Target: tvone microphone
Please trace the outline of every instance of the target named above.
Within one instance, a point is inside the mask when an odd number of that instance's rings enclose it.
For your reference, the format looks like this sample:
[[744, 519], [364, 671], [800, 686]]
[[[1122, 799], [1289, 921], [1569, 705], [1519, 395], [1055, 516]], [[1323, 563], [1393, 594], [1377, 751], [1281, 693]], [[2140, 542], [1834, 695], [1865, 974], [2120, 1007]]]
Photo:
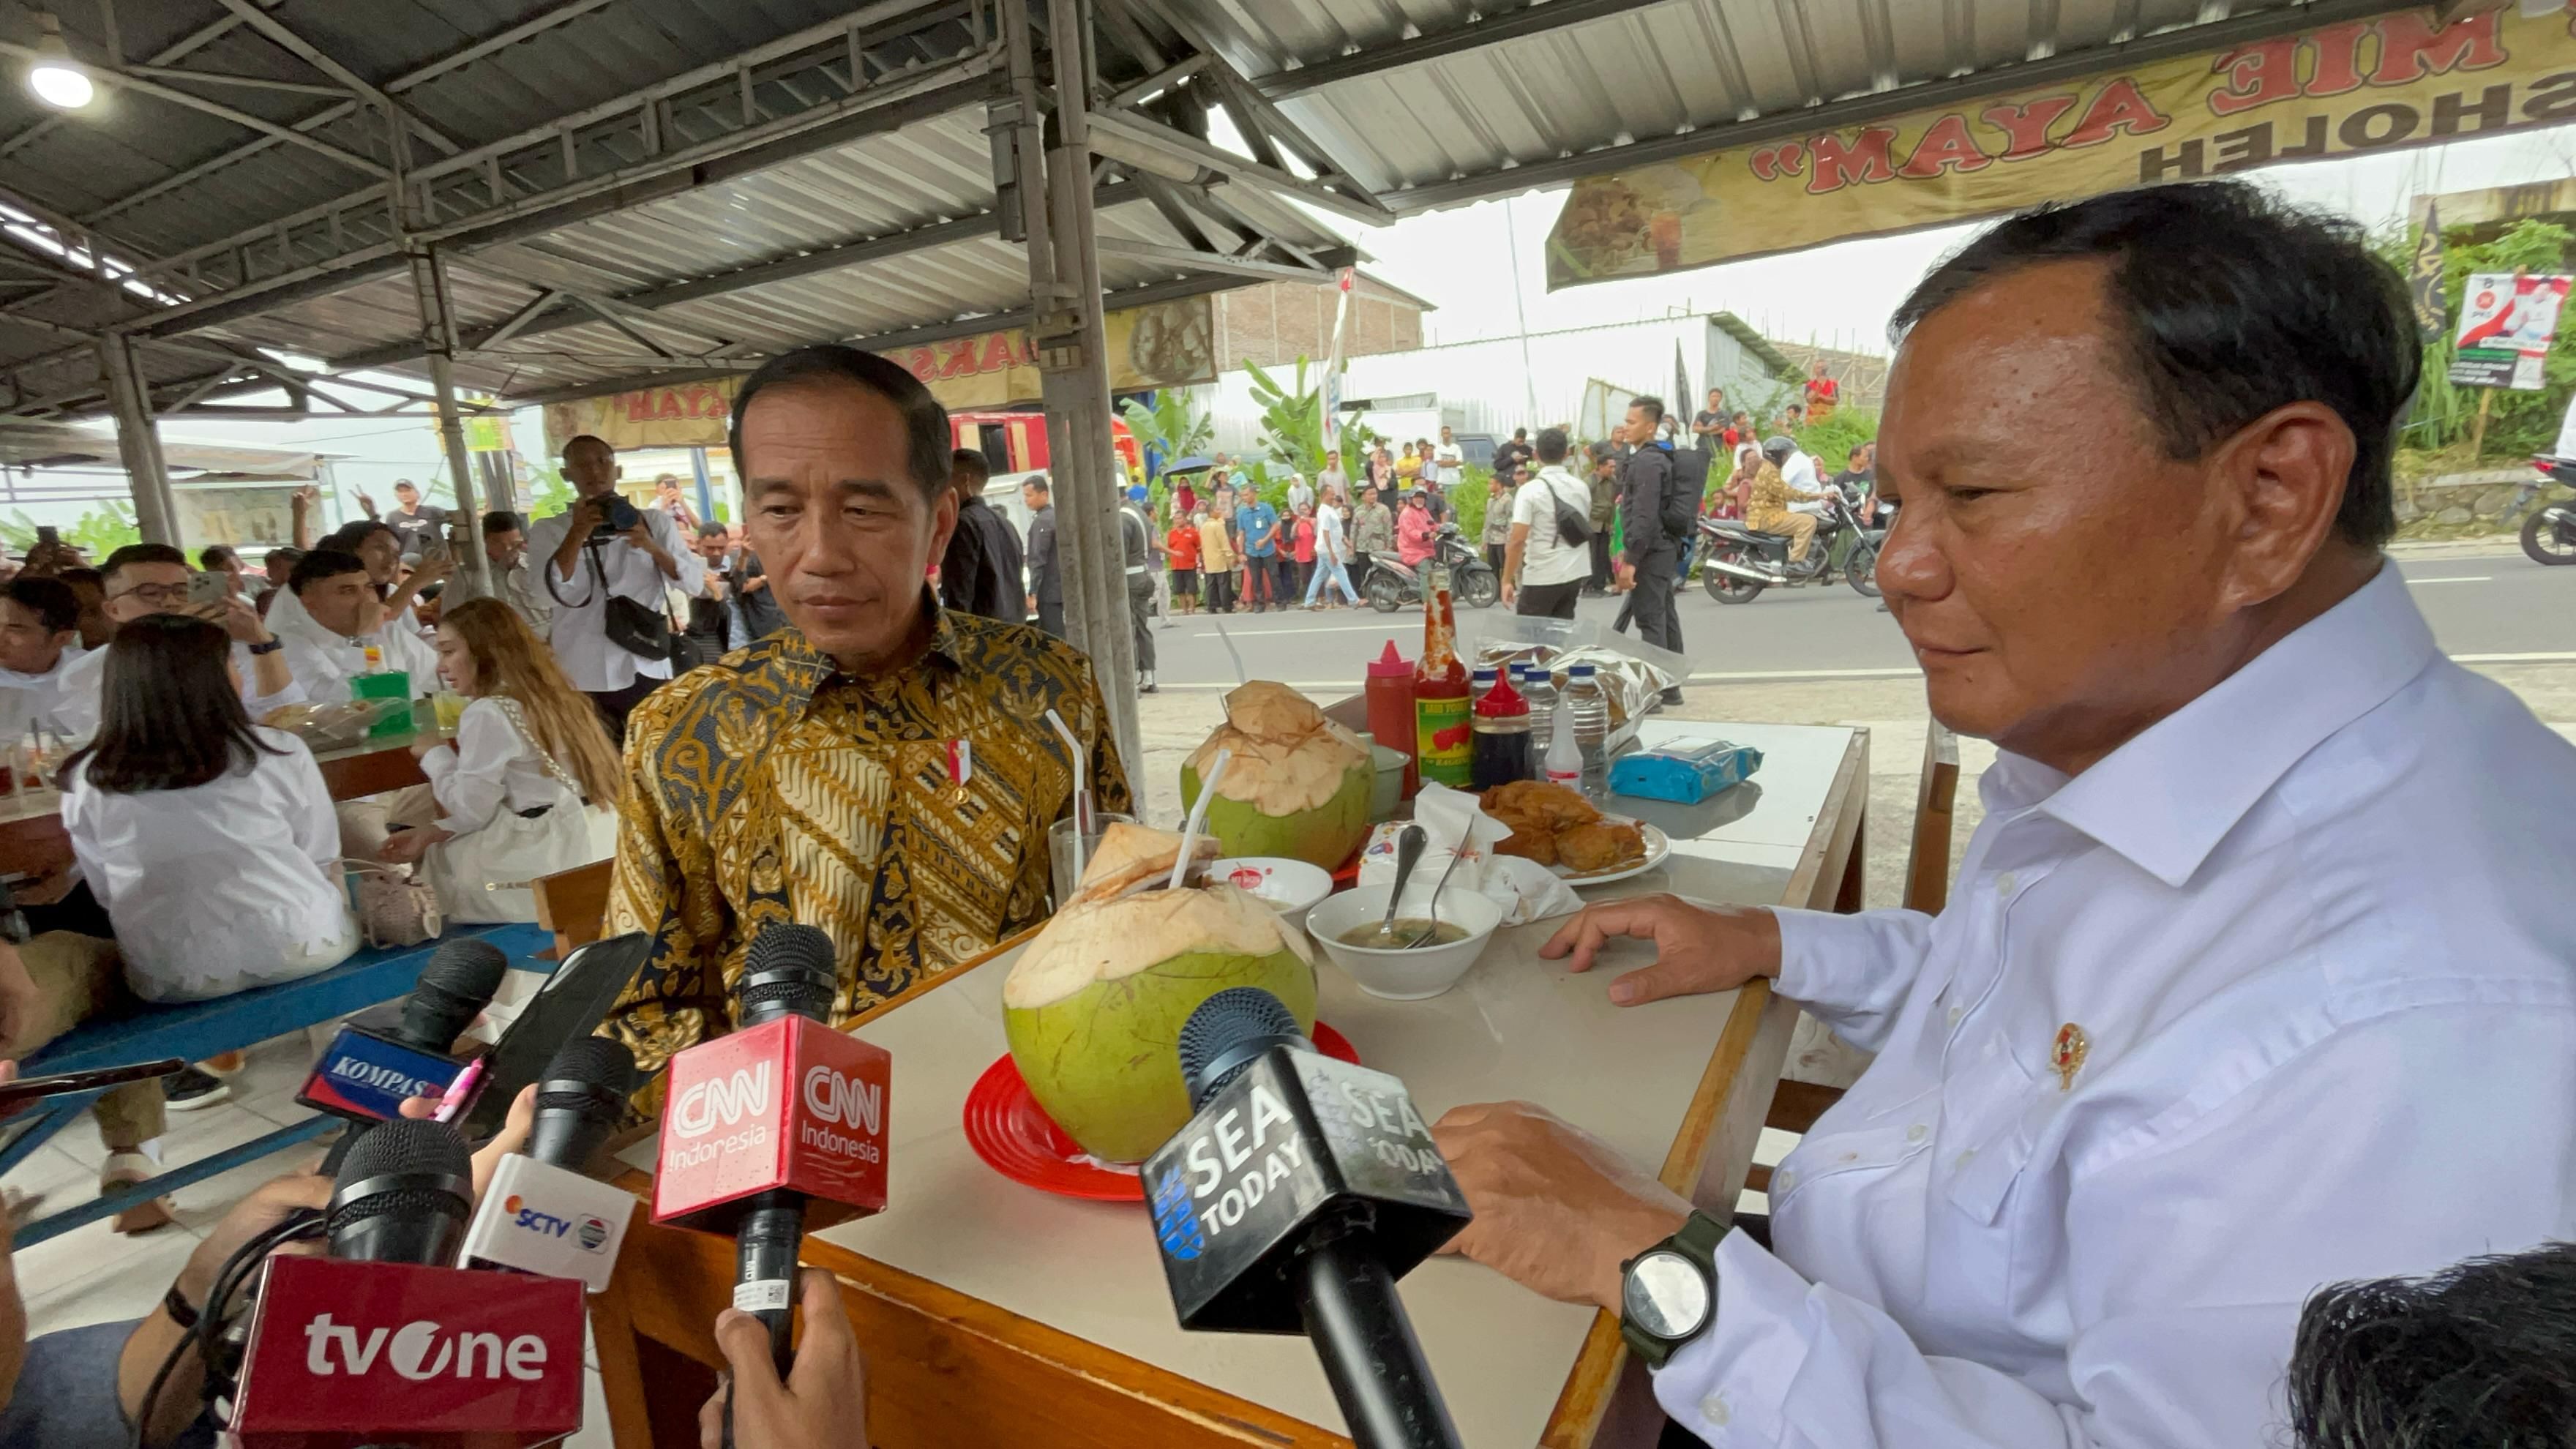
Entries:
[[886, 1188], [884, 1134], [889, 1054], [824, 1024], [839, 981], [832, 945], [824, 931], [797, 923], [764, 928], [751, 942], [736, 990], [736, 1031], [679, 1052], [670, 1062], [655, 1184], [653, 1219], [735, 1236], [738, 1274], [732, 1304], [767, 1324], [782, 1374], [787, 1370], [798, 1247], [804, 1232], [884, 1208]]
[[621, 1041], [591, 1036], [565, 1045], [545, 1068], [537, 1085], [536, 1114], [526, 1152], [501, 1159], [465, 1240], [462, 1266], [500, 1268], [579, 1280], [593, 1293], [605, 1291], [636, 1204], [631, 1194], [583, 1175], [581, 1170], [613, 1129], [638, 1076], [631, 1051]]
[[462, 1137], [449, 1125], [398, 1118], [367, 1133], [349, 1152], [327, 1210], [329, 1259], [284, 1257], [271, 1260], [259, 1297], [230, 1434], [245, 1449], [345, 1449], [398, 1443], [412, 1449], [526, 1449], [556, 1441], [581, 1426], [584, 1299], [577, 1281], [530, 1275], [468, 1273], [435, 1265], [453, 1256], [471, 1200], [471, 1162]]
[[1363, 1449], [1458, 1449], [1458, 1438], [1393, 1284], [1471, 1219], [1466, 1201], [1398, 1078], [1316, 1053], [1284, 1004], [1260, 988], [1238, 987], [1208, 997], [1183, 1026], [1177, 1049], [1197, 1116], [1147, 1161], [1143, 1173], [1167, 1279], [1181, 1325], [1191, 1330], [1305, 1334], [1312, 1340], [1355, 1443]]

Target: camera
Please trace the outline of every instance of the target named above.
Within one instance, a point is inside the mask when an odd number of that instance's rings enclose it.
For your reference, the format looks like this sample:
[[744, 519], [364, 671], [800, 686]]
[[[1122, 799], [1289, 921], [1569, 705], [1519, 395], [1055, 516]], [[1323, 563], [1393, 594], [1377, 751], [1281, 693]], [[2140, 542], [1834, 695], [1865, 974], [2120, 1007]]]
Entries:
[[642, 520], [638, 509], [621, 495], [610, 493], [605, 496], [605, 516], [594, 528], [589, 536], [589, 542], [603, 544], [625, 534]]

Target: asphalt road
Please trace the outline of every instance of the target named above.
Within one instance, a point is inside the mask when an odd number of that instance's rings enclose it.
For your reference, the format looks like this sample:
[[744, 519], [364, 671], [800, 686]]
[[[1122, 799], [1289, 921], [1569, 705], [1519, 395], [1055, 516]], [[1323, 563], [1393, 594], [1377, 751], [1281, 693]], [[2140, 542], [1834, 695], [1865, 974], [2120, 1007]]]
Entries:
[[[1916, 673], [1910, 650], [1889, 616], [1842, 584], [1769, 590], [1749, 605], [1722, 606], [1694, 584], [1680, 602], [1681, 629], [1696, 679], [1868, 676]], [[1360, 609], [1227, 616], [1222, 623], [1241, 659], [1241, 673], [1214, 621], [1204, 616], [1181, 617], [1156, 632], [1159, 682], [1165, 687], [1228, 688], [1243, 677], [1277, 679], [1305, 688], [1347, 690], [1358, 685], [1364, 665], [1392, 639], [1408, 657], [1420, 648], [1420, 615], [1415, 610], [1381, 615], [1363, 605]], [[2400, 566], [2445, 650], [2471, 662], [2576, 662], [2576, 568], [2544, 568], [2513, 552], [2402, 560]], [[1607, 626], [1616, 615], [1618, 600], [1583, 600], [1579, 616]], [[1473, 639], [1480, 618], [1502, 613], [1460, 610], [1459, 630]]]

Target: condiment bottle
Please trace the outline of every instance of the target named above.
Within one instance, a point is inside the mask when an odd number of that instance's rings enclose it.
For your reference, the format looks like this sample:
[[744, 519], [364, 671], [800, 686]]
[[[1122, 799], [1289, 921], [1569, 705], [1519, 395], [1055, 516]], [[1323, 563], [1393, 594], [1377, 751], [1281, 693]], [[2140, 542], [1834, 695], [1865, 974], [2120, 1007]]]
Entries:
[[1402, 798], [1410, 799], [1419, 788], [1413, 690], [1414, 664], [1401, 658], [1391, 640], [1380, 657], [1366, 666], [1365, 695], [1370, 732], [1376, 744], [1401, 753], [1404, 758]]
[[1544, 757], [1544, 778], [1550, 783], [1580, 790], [1583, 753], [1576, 741], [1576, 729], [1571, 701], [1560, 697], [1553, 708], [1550, 738]]
[[1425, 600], [1425, 648], [1414, 674], [1413, 689], [1419, 774], [1423, 781], [1464, 788], [1472, 777], [1470, 678], [1455, 649], [1455, 626], [1447, 568], [1433, 563], [1427, 569]]
[[1471, 771], [1473, 787], [1479, 791], [1533, 778], [1531, 719], [1527, 703], [1509, 681], [1503, 681], [1474, 706]]

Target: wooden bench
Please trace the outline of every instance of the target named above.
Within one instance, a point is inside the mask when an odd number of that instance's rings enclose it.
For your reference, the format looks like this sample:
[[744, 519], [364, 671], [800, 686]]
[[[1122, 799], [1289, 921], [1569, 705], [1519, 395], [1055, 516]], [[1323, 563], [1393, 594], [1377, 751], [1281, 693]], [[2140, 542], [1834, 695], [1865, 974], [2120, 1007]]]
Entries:
[[[535, 959], [546, 938], [538, 926], [507, 923], [457, 926], [440, 939], [393, 949], [363, 949], [338, 966], [306, 978], [195, 1003], [145, 1008], [129, 1015], [86, 1022], [30, 1056], [22, 1065], [27, 1075], [73, 1072], [169, 1057], [197, 1061], [339, 1018], [407, 994], [440, 942], [477, 936], [500, 948], [518, 969], [550, 970], [552, 965]], [[137, 1185], [29, 1222], [15, 1233], [15, 1246], [25, 1247], [315, 1137], [343, 1123], [341, 1117], [320, 1114], [196, 1161], [170, 1168]], [[9, 1170], [82, 1115], [101, 1093], [47, 1099], [29, 1112], [27, 1122], [0, 1152], [0, 1174]]]
[[[1930, 720], [1910, 839], [1902, 907], [1937, 916], [1946, 901], [1951, 864], [1957, 790], [1960, 772], [1958, 738], [1936, 720]], [[1784, 1079], [1778, 1084], [1764, 1126], [1802, 1135], [1844, 1092], [1840, 1088]], [[1767, 1192], [1772, 1169], [1757, 1164], [1748, 1175], [1747, 1189]]]

